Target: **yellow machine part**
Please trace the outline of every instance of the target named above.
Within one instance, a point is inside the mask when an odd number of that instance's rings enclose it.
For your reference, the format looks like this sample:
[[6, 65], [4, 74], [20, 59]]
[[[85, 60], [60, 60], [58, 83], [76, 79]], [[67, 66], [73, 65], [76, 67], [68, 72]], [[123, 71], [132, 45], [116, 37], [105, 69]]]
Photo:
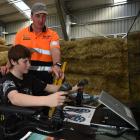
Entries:
[[[61, 85], [63, 81], [63, 79], [59, 78], [61, 79], [55, 79], [54, 82], [55, 85]], [[66, 68], [67, 62], [64, 62], [61, 68], [62, 72], [64, 73]], [[49, 117], [52, 117], [52, 115], [54, 112], [55, 108], [53, 107], [54, 108], [50, 108], [49, 113]]]

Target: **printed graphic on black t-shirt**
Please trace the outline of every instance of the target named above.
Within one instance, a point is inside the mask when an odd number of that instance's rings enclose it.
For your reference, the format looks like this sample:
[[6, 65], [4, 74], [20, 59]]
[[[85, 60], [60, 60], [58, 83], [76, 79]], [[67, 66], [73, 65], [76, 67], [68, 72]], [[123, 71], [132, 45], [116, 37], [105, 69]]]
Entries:
[[6, 95], [7, 95], [7, 93], [11, 90], [16, 89], [16, 86], [14, 82], [10, 80], [5, 80], [7, 81], [4, 81], [2, 85], [3, 87], [3, 94]]

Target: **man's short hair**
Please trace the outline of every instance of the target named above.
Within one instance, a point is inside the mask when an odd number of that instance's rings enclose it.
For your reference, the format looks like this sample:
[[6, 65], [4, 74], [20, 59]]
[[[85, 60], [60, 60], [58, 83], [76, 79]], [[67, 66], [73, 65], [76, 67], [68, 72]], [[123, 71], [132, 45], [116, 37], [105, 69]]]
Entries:
[[22, 58], [31, 58], [31, 51], [29, 49], [22, 45], [18, 44], [19, 45], [16, 45], [10, 48], [10, 50], [8, 52], [8, 56], [9, 62], [10, 60], [17, 61]]
[[37, 14], [41, 13], [48, 14], [47, 9], [45, 4], [40, 2], [38, 2], [34, 4], [31, 9], [31, 14]]

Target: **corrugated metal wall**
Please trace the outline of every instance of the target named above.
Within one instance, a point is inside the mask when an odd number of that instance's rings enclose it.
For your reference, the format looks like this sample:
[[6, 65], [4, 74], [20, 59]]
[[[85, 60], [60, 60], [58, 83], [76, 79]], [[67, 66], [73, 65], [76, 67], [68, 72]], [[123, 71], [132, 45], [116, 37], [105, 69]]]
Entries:
[[[110, 35], [123, 34], [127, 33], [127, 32], [131, 25], [140, 8], [140, 1], [135, 1], [137, 2], [131, 2], [123, 4], [118, 5], [114, 5], [106, 7], [96, 7], [94, 8], [81, 11], [75, 11], [71, 16], [77, 24], [72, 26], [71, 29], [71, 33], [70, 38], [80, 38], [98, 36], [106, 36]], [[29, 22], [18, 22], [16, 23], [10, 23], [6, 25], [6, 32], [10, 32], [9, 33], [6, 37], [7, 44], [9, 44], [13, 43], [13, 41], [15, 34], [19, 29], [29, 25]], [[56, 31], [57, 31], [61, 39], [62, 38], [63, 38], [61, 27], [58, 16], [56, 15], [51, 15], [47, 17], [47, 21], [46, 22], [48, 26], [48, 27], [52, 28]], [[133, 28], [133, 31], [140, 31], [140, 24], [139, 21], [137, 25], [136, 23]]]
[[47, 26], [52, 29], [54, 30], [59, 34], [60, 38], [63, 38], [63, 35], [60, 23], [58, 15], [50, 15], [52, 16], [48, 16], [46, 22]]
[[[106, 7], [100, 7], [87, 10], [83, 11], [78, 11], [72, 14], [72, 17], [77, 24], [72, 28], [71, 34], [71, 38], [79, 38], [96, 36], [105, 35], [103, 36], [115, 34], [120, 34], [127, 33], [127, 32], [131, 25], [135, 17], [140, 9], [140, 1], [136, 1], [138, 2], [128, 3]], [[134, 32], [135, 31], [139, 30], [140, 32], [140, 22], [139, 24], [135, 24], [135, 27], [133, 27]]]
[[16, 32], [20, 30], [20, 29], [29, 25], [31, 23], [28, 21], [24, 21], [26, 22], [18, 22], [8, 23], [6, 26], [6, 32], [8, 32], [8, 35], [6, 35], [6, 43], [9, 44], [13, 44], [14, 43], [14, 39]]
[[3, 28], [2, 24], [1, 26], [0, 24], [0, 37], [3, 36], [2, 32], [4, 31]]

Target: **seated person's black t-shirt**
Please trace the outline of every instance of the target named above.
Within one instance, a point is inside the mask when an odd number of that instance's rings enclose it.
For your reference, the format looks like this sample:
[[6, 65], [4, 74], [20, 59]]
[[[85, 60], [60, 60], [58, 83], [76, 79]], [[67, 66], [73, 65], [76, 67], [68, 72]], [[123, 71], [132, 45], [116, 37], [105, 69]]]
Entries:
[[[44, 90], [46, 86], [46, 84], [42, 82], [35, 77], [33, 76], [28, 75], [30, 74], [25, 74], [23, 80], [19, 79], [12, 74], [13, 73], [8, 73], [8, 74], [1, 78], [0, 81], [0, 94], [1, 104], [10, 105], [12, 105], [11, 104], [8, 98], [8, 93], [13, 90], [17, 90], [21, 95], [21, 93], [30, 95], [39, 96], [45, 95]], [[6, 113], [8, 114], [5, 114], [5, 118], [6, 122], [5, 127], [12, 129], [20, 120], [21, 122], [24, 116], [20, 115], [15, 113], [16, 114], [9, 113], [11, 114]]]
[[7, 96], [8, 96], [8, 93], [13, 90], [16, 90], [20, 93], [18, 94], [22, 93], [30, 95], [39, 96], [45, 95], [44, 94], [44, 90], [46, 86], [47, 85], [43, 82], [42, 82], [35, 77], [33, 76], [28, 75], [30, 74], [26, 74], [23, 76], [23, 80], [19, 79], [12, 74], [13, 73], [9, 73], [1, 79], [0, 86], [0, 96], [2, 100], [3, 103], [5, 104], [10, 103]]

